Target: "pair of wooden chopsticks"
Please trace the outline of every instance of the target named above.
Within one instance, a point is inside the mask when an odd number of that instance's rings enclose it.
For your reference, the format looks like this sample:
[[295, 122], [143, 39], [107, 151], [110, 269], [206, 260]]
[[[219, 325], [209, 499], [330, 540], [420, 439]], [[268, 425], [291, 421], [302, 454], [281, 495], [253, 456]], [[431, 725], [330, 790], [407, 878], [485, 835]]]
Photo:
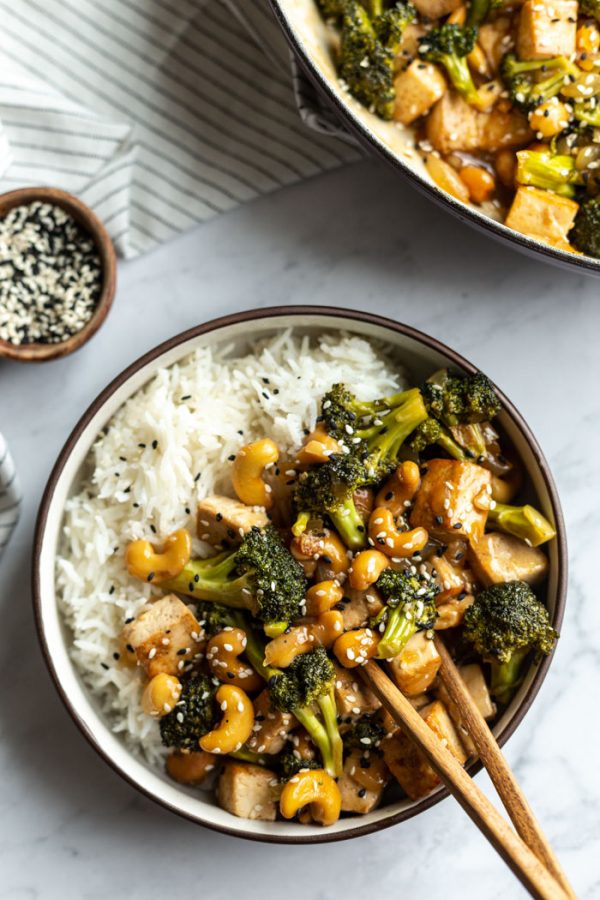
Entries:
[[460, 710], [464, 724], [516, 830], [512, 829], [460, 764], [444, 746], [410, 703], [377, 663], [371, 661], [360, 668], [361, 675], [389, 713], [418, 746], [440, 778], [533, 897], [543, 900], [576, 900], [576, 896], [565, 875], [492, 733], [466, 688], [458, 671], [442, 640], [436, 634], [435, 643], [441, 658], [440, 675], [450, 697]]

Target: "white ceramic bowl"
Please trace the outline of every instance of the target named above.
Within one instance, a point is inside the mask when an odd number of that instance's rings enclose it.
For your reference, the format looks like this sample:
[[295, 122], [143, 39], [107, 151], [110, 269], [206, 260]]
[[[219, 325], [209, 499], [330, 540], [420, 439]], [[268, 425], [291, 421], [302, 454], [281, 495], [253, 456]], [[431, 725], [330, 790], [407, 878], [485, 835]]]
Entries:
[[[220, 831], [257, 840], [300, 843], [339, 840], [373, 831], [407, 819], [437, 802], [446, 794], [442, 788], [417, 803], [406, 799], [393, 803], [362, 817], [343, 818], [330, 829], [285, 822], [267, 823], [236, 818], [218, 807], [209, 794], [179, 786], [132, 755], [107, 724], [81, 679], [69, 655], [70, 635], [61, 618], [55, 592], [55, 564], [66, 499], [78, 490], [81, 467], [95, 439], [120, 406], [161, 368], [174, 363], [199, 347], [226, 342], [247, 350], [255, 340], [286, 327], [314, 333], [341, 329], [387, 342], [417, 382], [446, 364], [468, 372], [476, 371], [472, 365], [439, 342], [404, 325], [365, 313], [319, 307], [293, 307], [252, 311], [212, 321], [171, 339], [132, 364], [101, 393], [78, 423], [62, 451], [50, 477], [40, 509], [35, 535], [33, 589], [36, 618], [42, 647], [52, 677], [72, 717], [90, 743], [116, 771], [147, 796], [183, 816]], [[566, 550], [563, 521], [556, 490], [545, 459], [528, 427], [509, 401], [504, 397], [501, 424], [520, 456], [528, 474], [534, 501], [557, 526], [558, 538], [549, 545], [550, 563], [547, 603], [555, 628], [560, 628], [566, 593]], [[550, 657], [531, 669], [517, 696], [494, 730], [502, 744], [519, 724], [534, 698], [550, 664]]]
[[551, 247], [542, 241], [519, 234], [498, 221], [492, 205], [485, 212], [479, 207], [457, 200], [435, 185], [426, 171], [421, 156], [415, 149], [415, 128], [397, 123], [384, 121], [363, 106], [341, 87], [332, 58], [327, 29], [320, 14], [315, 0], [270, 0], [271, 5], [296, 57], [302, 68], [328, 101], [344, 126], [367, 149], [391, 163], [399, 173], [432, 199], [470, 225], [539, 259], [545, 259], [567, 268], [585, 270], [600, 275], [600, 260], [567, 252]]

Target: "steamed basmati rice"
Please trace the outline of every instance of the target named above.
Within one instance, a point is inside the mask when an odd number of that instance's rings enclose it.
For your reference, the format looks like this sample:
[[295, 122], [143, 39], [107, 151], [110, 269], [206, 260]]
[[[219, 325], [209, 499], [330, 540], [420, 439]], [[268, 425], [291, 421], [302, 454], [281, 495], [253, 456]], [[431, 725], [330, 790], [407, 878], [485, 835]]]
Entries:
[[[296, 449], [315, 422], [319, 398], [335, 381], [347, 382], [361, 398], [369, 399], [391, 393], [401, 387], [401, 376], [382, 348], [356, 336], [325, 334], [316, 340], [292, 335], [288, 330], [255, 346], [250, 354], [235, 358], [231, 348], [201, 349], [169, 368], [159, 370], [150, 383], [124, 404], [90, 451], [87, 477], [78, 494], [67, 502], [57, 576], [59, 601], [67, 623], [73, 633], [72, 658], [114, 731], [120, 733], [130, 749], [155, 764], [164, 756], [156, 722], [141, 712], [142, 672], [119, 663], [120, 637], [125, 620], [136, 615], [156, 589], [129, 577], [124, 564], [124, 551], [129, 540], [141, 538], [164, 536], [183, 526], [195, 533], [194, 507], [199, 499], [214, 492], [232, 495], [229, 458], [246, 442], [267, 435], [275, 440], [283, 453]], [[194, 553], [205, 556], [211, 549], [195, 538]]]

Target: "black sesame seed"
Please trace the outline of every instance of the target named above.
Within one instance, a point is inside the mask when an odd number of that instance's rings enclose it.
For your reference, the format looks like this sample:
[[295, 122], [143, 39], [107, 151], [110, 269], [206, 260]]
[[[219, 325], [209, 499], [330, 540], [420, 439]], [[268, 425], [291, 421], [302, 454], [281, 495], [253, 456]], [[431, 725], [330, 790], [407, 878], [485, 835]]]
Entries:
[[457, 530], [462, 528], [462, 523], [458, 522], [457, 522], [452, 525], [453, 529], [457, 529]]
[[112, 584], [109, 590], [109, 595], [111, 595], [113, 594], [115, 590], [115, 586], [113, 585]]
[[109, 666], [107, 664], [103, 663], [101, 663], [102, 668], [106, 670], [110, 669], [109, 668]]
[[113, 655], [113, 659], [117, 661], [120, 659], [120, 653], [116, 652], [114, 652]]
[[176, 655], [180, 656], [184, 656], [185, 655], [189, 652], [189, 648], [182, 648], [178, 650]]
[[158, 439], [157, 441], [156, 439], [152, 441], [152, 449], [156, 450], [158, 446]]
[[230, 461], [234, 461], [236, 457], [235, 454], [232, 454], [228, 456], [228, 460]]
[[152, 524], [150, 524], [150, 528], [153, 534], [156, 534], [157, 532], [157, 531], [156, 527]]
[[384, 498], [386, 501], [390, 501], [393, 497], [394, 495], [392, 491], [390, 491], [386, 493]]
[[[126, 646], [126, 648], [130, 653], [134, 653], [135, 651], [133, 647], [129, 642]], [[133, 621], [133, 619], [131, 619], [126, 621], [130, 622], [128, 621]]]
[[439, 515], [436, 515], [435, 520], [436, 524], [440, 525], [443, 524], [444, 519], [443, 516]]
[[191, 395], [189, 394], [188, 394], [181, 397], [181, 401], [185, 401], [191, 399]]
[[191, 511], [189, 507], [187, 507], [185, 508], [185, 512], [188, 516], [191, 512]]
[[148, 576], [147, 577], [147, 581], [150, 582], [154, 579], [155, 575], [155, 572], [150, 572]]
[[216, 517], [216, 521], [219, 522], [223, 519], [223, 517], [221, 513], [217, 513], [215, 519]]
[[358, 790], [357, 793], [360, 798], [364, 798], [366, 795], [366, 789], [363, 787]]

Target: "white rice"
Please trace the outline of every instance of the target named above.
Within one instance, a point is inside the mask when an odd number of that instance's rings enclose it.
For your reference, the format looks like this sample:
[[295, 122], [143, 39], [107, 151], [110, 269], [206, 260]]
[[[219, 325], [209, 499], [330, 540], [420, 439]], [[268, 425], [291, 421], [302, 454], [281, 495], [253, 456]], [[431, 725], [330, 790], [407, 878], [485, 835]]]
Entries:
[[[124, 564], [124, 551], [130, 539], [154, 538], [151, 524], [162, 537], [183, 526], [195, 533], [194, 509], [198, 499], [215, 492], [232, 495], [229, 458], [246, 442], [267, 435], [275, 439], [283, 454], [301, 445], [305, 429], [314, 427], [320, 397], [336, 381], [346, 382], [361, 398], [370, 399], [396, 391], [403, 383], [402, 374], [389, 362], [384, 349], [357, 337], [328, 333], [313, 341], [285, 332], [255, 346], [249, 356], [233, 357], [231, 348], [201, 349], [170, 368], [159, 370], [150, 383], [125, 403], [89, 452], [89, 477], [66, 506], [63, 541], [57, 575], [59, 602], [73, 635], [72, 656], [84, 680], [114, 731], [120, 733], [130, 749], [155, 764], [164, 756], [156, 722], [141, 712], [141, 671], [124, 666], [112, 656], [120, 650], [120, 636], [125, 619], [134, 616], [157, 589], [129, 577]], [[210, 548], [195, 539], [194, 552], [206, 556]]]

